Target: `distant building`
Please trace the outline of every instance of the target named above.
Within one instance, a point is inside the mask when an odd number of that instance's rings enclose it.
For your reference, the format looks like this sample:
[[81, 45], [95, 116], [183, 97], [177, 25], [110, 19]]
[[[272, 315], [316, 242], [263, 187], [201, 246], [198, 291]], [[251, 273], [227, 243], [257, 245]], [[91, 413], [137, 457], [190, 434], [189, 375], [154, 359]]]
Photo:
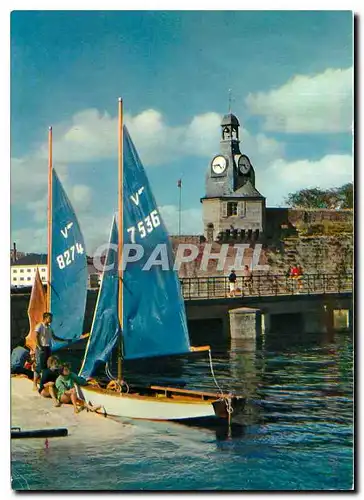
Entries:
[[[11, 262], [11, 287], [21, 288], [22, 287], [30, 287], [33, 285], [37, 268], [39, 269], [40, 276], [43, 284], [47, 283], [47, 254], [41, 254], [29, 253]], [[93, 265], [93, 260], [91, 257], [87, 257], [88, 277], [88, 288], [97, 288], [100, 286], [101, 274]]]
[[19, 258], [18, 257], [12, 262], [11, 269], [11, 287], [28, 287], [33, 285], [37, 267], [39, 271], [41, 279], [44, 284], [47, 282], [47, 254], [39, 254], [31, 253]]

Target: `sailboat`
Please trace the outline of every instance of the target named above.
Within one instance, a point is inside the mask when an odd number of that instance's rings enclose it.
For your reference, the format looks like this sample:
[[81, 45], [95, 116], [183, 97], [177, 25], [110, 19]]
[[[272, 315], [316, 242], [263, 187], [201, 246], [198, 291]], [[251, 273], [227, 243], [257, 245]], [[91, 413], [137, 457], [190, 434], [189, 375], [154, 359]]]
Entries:
[[[50, 311], [53, 315], [52, 328], [56, 336], [70, 344], [85, 337], [82, 333], [86, 306], [88, 273], [84, 239], [75, 213], [71, 203], [53, 166], [52, 141], [53, 137], [52, 128], [50, 127], [48, 137], [48, 230], [47, 291], [45, 295], [38, 271], [35, 278], [28, 308], [30, 331], [27, 337], [27, 343], [31, 349], [35, 347], [34, 328], [37, 323], [42, 320], [42, 316], [45, 311]], [[52, 341], [51, 350], [55, 351], [65, 346], [64, 342]]]
[[[79, 375], [89, 379], [88, 385], [79, 387], [79, 396], [91, 405], [104, 407], [104, 414], [126, 418], [156, 420], [197, 420], [216, 417], [230, 420], [233, 410], [245, 404], [245, 398], [223, 393], [220, 389], [216, 392], [203, 392], [162, 386], [130, 387], [123, 381], [123, 361], [163, 356], [182, 355], [198, 351], [208, 351], [211, 360], [210, 346], [194, 347], [190, 346], [184, 303], [177, 274], [173, 269], [173, 255], [168, 233], [161, 217], [141, 161], [127, 130], [123, 125], [123, 102], [119, 98], [118, 153], [119, 178], [118, 187], [118, 215], [113, 219], [103, 275], [88, 342]], [[117, 350], [118, 368], [117, 378], [113, 379], [107, 363], [115, 349]], [[112, 380], [107, 384], [98, 379], [90, 379], [101, 365], [106, 364], [106, 372]], [[150, 266], [150, 260], [160, 253], [164, 258], [162, 264]], [[130, 258], [130, 250], [142, 249], [142, 258]]]

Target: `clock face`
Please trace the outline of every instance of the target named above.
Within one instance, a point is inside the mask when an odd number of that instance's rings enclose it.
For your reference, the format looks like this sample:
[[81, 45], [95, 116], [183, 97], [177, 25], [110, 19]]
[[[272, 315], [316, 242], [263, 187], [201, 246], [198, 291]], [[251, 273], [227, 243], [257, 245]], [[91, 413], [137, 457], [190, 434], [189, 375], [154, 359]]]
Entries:
[[242, 174], [246, 174], [249, 172], [250, 168], [250, 162], [248, 158], [245, 156], [243, 155], [239, 157], [238, 164], [239, 169]]
[[227, 161], [225, 157], [220, 155], [218, 156], [217, 156], [212, 160], [211, 165], [212, 169], [215, 174], [222, 174], [226, 169], [227, 165]]

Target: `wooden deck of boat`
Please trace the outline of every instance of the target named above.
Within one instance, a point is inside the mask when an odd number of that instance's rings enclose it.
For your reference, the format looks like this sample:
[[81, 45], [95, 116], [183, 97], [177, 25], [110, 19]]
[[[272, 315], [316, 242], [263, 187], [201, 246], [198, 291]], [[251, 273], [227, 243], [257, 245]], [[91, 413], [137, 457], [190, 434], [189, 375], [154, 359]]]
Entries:
[[220, 396], [216, 393], [199, 391], [184, 389], [175, 388], [159, 386], [151, 386], [150, 389], [158, 391], [163, 391], [166, 395], [171, 393], [182, 394], [192, 397], [201, 397], [202, 399], [209, 398], [219, 399]]

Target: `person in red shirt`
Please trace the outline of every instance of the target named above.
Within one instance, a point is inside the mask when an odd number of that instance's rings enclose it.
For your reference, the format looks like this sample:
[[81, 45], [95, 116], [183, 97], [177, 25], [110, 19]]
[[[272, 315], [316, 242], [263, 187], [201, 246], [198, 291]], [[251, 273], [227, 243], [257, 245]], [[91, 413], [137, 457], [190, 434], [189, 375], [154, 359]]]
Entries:
[[302, 287], [302, 282], [303, 272], [302, 267], [298, 264], [297, 264], [291, 268], [290, 275], [291, 278], [296, 280], [297, 282], [298, 288], [301, 289]]
[[296, 263], [296, 265], [292, 267], [290, 272], [290, 276], [296, 278], [299, 276], [299, 267]]

